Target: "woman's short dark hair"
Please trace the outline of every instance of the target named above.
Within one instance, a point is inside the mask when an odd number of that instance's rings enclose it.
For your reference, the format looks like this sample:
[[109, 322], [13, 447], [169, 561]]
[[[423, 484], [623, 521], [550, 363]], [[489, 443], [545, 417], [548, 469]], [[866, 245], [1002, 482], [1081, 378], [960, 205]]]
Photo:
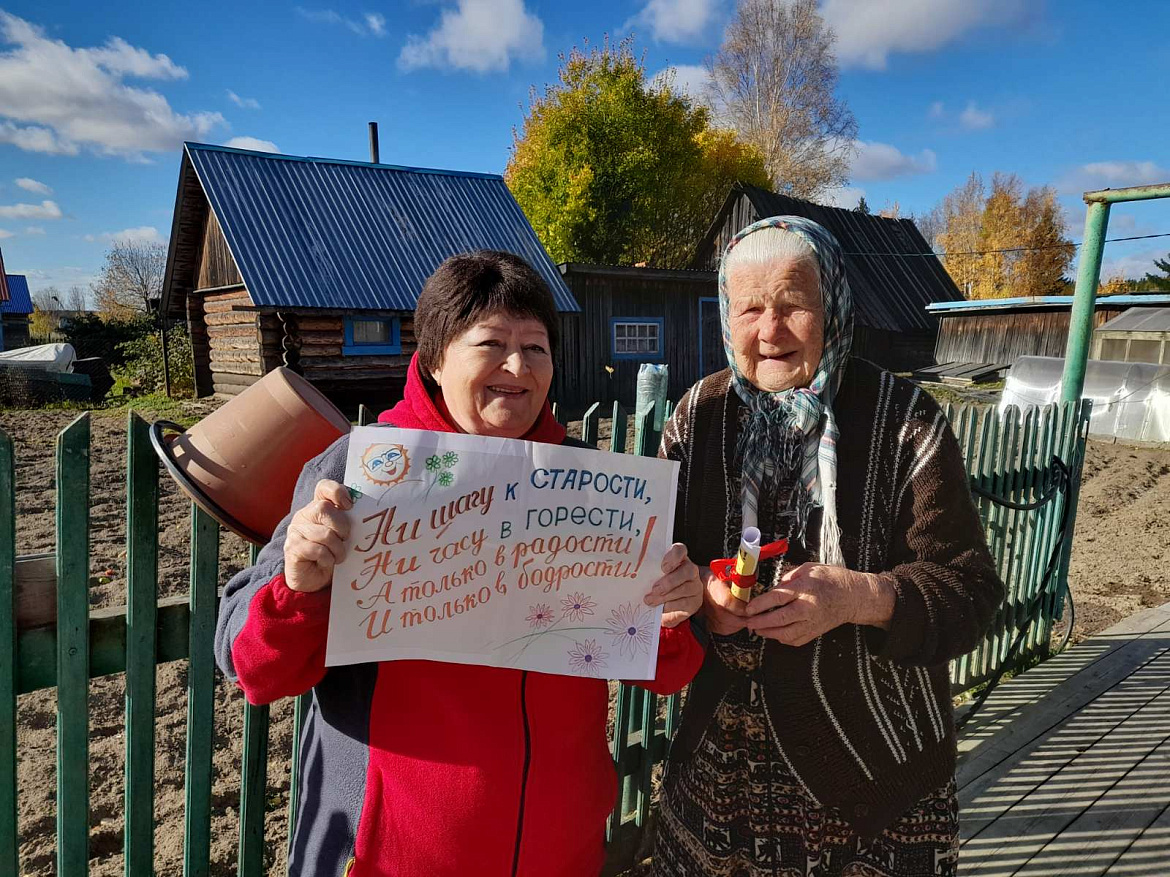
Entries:
[[551, 354], [555, 354], [559, 341], [558, 317], [554, 300], [546, 282], [525, 260], [511, 253], [489, 250], [479, 250], [450, 257], [441, 264], [425, 282], [416, 306], [414, 328], [423, 375], [428, 378], [440, 367], [444, 351], [453, 340], [487, 315], [498, 313], [539, 320], [547, 330]]

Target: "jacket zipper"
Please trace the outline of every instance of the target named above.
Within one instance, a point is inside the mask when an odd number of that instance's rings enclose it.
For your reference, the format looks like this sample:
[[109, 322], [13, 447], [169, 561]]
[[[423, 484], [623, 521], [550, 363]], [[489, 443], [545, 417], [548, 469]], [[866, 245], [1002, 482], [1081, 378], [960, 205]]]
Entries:
[[526, 790], [531, 758], [531, 739], [529, 721], [526, 702], [526, 693], [527, 671], [522, 671], [521, 676], [520, 702], [524, 733], [524, 755], [515, 848], [512, 870], [512, 877], [518, 877], [526, 798]]

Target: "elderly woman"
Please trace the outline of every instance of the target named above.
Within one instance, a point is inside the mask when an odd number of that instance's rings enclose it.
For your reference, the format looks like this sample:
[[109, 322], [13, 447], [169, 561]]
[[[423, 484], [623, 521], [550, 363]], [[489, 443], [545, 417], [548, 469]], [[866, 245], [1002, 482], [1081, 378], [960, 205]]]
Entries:
[[[312, 703], [301, 738], [300, 799], [290, 856], [290, 874], [338, 877], [447, 875], [596, 877], [604, 861], [604, 825], [615, 801], [616, 779], [606, 740], [608, 693], [605, 681], [481, 666], [405, 661], [328, 668], [324, 664], [332, 569], [344, 555], [349, 497], [342, 485], [348, 438], [344, 438], [303, 467], [291, 510], [253, 566], [237, 575], [225, 589], [217, 634], [217, 662], [256, 705], [313, 691]], [[557, 337], [557, 316], [549, 288], [523, 260], [504, 252], [479, 252], [450, 258], [429, 278], [419, 298], [414, 325], [420, 347], [409, 367], [404, 399], [378, 419], [392, 426], [570, 444], [547, 403]], [[687, 619], [702, 605], [702, 584], [683, 546], [675, 544], [662, 560], [662, 576], [643, 599], [664, 611], [656, 680], [646, 687], [664, 693], [681, 689], [701, 666], [703, 651]]]
[[1003, 596], [970, 494], [960, 452], [945, 418], [927, 393], [851, 355], [852, 308], [838, 244], [823, 227], [799, 217], [774, 217], [742, 230], [727, 247], [719, 276], [720, 308], [729, 369], [698, 382], [681, 401], [664, 435], [662, 454], [682, 464], [676, 534], [700, 563], [735, 554], [745, 526], [759, 526], [765, 542], [788, 539], [787, 555], [761, 564], [751, 599], [740, 601], [718, 577], [707, 579], [704, 611], [713, 642], [689, 695], [667, 768], [655, 851], [655, 874], [674, 877], [709, 875], [813, 877], [932, 877], [955, 874], [958, 843], [954, 734], [947, 662], [975, 647]]

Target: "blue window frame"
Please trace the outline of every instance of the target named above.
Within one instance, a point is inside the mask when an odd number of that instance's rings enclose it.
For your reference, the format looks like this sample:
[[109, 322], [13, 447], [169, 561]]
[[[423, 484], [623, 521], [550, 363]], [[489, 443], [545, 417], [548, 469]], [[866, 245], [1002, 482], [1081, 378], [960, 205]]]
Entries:
[[347, 316], [344, 320], [344, 344], [342, 350], [344, 356], [401, 354], [400, 321], [398, 317], [381, 317]]
[[664, 360], [664, 317], [613, 317], [610, 321], [611, 352], [614, 359], [655, 362]]

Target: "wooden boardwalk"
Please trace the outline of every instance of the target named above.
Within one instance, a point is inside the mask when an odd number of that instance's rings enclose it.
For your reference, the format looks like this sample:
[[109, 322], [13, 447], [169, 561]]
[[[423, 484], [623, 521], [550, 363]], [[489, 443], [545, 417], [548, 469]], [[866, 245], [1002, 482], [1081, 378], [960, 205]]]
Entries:
[[1009, 877], [1013, 875], [1141, 877], [1170, 877], [1170, 608], [1170, 604], [1140, 613], [1001, 686], [962, 734], [958, 780], [962, 812], [960, 874], [964, 877]]

